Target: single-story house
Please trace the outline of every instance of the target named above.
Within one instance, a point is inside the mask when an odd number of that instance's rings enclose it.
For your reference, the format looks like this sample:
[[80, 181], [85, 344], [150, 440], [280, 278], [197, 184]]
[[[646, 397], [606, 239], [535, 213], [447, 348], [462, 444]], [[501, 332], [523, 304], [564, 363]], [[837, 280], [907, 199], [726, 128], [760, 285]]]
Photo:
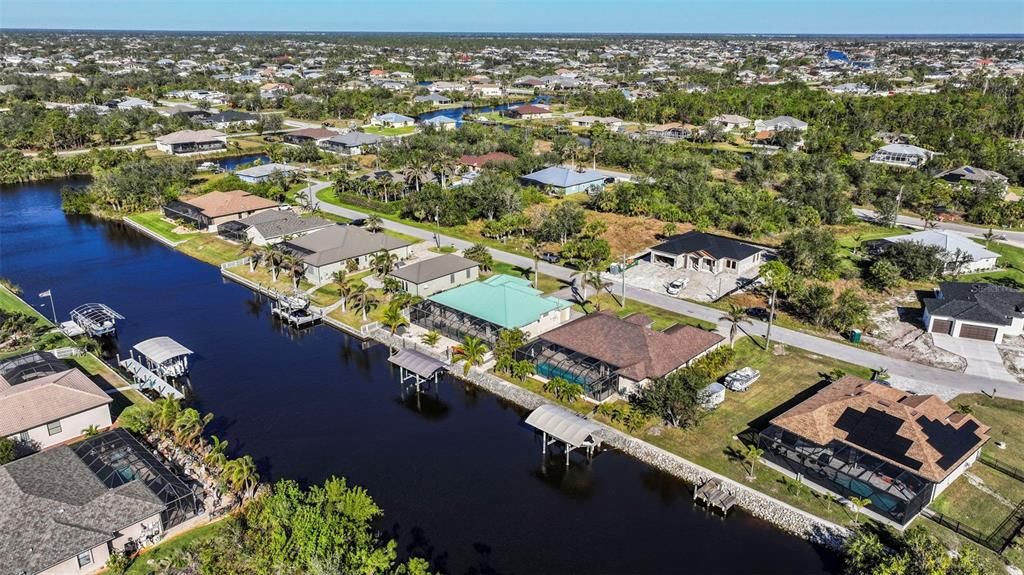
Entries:
[[908, 144], [888, 144], [880, 148], [870, 156], [869, 162], [904, 167], [916, 168], [922, 166], [934, 156], [934, 152], [920, 147]]
[[924, 308], [923, 321], [928, 332], [1001, 343], [1006, 336], [1019, 336], [1024, 334], [1024, 292], [995, 284], [962, 282], [941, 282], [933, 297], [923, 299]]
[[333, 130], [322, 128], [307, 128], [283, 133], [283, 141], [286, 143], [300, 146], [309, 143], [313, 143], [317, 145], [326, 140], [339, 135], [339, 132]]
[[637, 391], [653, 379], [660, 378], [689, 365], [724, 342], [723, 336], [691, 326], [677, 324], [664, 331], [653, 330], [651, 319], [641, 314], [634, 314], [622, 319], [610, 312], [599, 312], [584, 316], [547, 332], [517, 351], [516, 358], [529, 360], [534, 365], [537, 374], [546, 378], [560, 377], [583, 386], [586, 393], [592, 400], [603, 401], [617, 396], [624, 398]]
[[674, 122], [652, 126], [647, 128], [645, 134], [652, 137], [670, 140], [680, 140], [692, 138], [700, 133], [700, 128], [694, 125]]
[[237, 241], [247, 238], [255, 245], [261, 246], [279, 243], [285, 239], [299, 237], [337, 224], [329, 220], [315, 216], [303, 217], [288, 209], [264, 211], [242, 219], [226, 222], [218, 226], [218, 234], [226, 238]]
[[969, 166], [962, 166], [957, 168], [944, 171], [935, 176], [936, 178], [941, 179], [954, 184], [966, 182], [973, 184], [981, 184], [993, 181], [1005, 185], [1009, 182], [1007, 176], [997, 172]]
[[191, 484], [168, 468], [125, 429], [113, 429], [70, 446], [60, 445], [0, 466], [0, 518], [0, 552], [4, 573], [34, 575], [71, 575], [90, 574], [103, 570], [110, 554], [115, 551], [132, 553], [157, 541], [165, 531], [195, 516], [201, 504]]
[[200, 230], [216, 231], [219, 224], [234, 220], [239, 220], [264, 211], [279, 209], [281, 205], [271, 200], [240, 190], [223, 192], [217, 190], [194, 198], [173, 200], [163, 207], [163, 213], [168, 218], [187, 221]]
[[24, 449], [42, 449], [80, 437], [83, 430], [93, 426], [100, 429], [109, 427], [112, 422], [109, 408], [112, 398], [81, 371], [71, 367], [48, 352], [31, 352], [4, 361], [0, 366], [0, 436], [16, 441]]
[[413, 98], [414, 103], [425, 103], [437, 106], [448, 105], [452, 103], [451, 99], [443, 95], [435, 93], [432, 94], [417, 96]]
[[454, 119], [443, 115], [441, 116], [437, 116], [426, 119], [421, 122], [422, 126], [432, 127], [439, 130], [453, 130], [457, 128], [457, 121]]
[[480, 169], [488, 165], [498, 164], [508, 162], [515, 162], [517, 158], [509, 154], [502, 152], [492, 152], [482, 155], [464, 155], [459, 158], [458, 162], [463, 165], [473, 169]]
[[545, 107], [531, 104], [526, 104], [520, 106], [508, 109], [502, 112], [504, 116], [517, 119], [537, 119], [550, 118], [552, 115], [551, 109]]
[[[869, 249], [883, 251], [889, 246], [896, 243], [912, 242], [940, 248], [943, 253], [939, 255], [946, 261], [946, 272], [962, 274], [982, 272], [996, 268], [999, 254], [989, 250], [964, 236], [950, 231], [929, 229], [906, 235], [883, 238], [869, 243]], [[960, 262], [959, 270], [954, 268], [957, 267], [956, 256], [958, 251], [967, 255], [966, 262]]]
[[227, 148], [227, 135], [219, 131], [210, 129], [202, 130], [183, 130], [160, 136], [156, 138], [156, 148], [160, 151], [170, 154], [182, 154], [222, 150]]
[[466, 284], [477, 280], [479, 276], [479, 265], [476, 261], [452, 254], [446, 254], [395, 268], [389, 275], [399, 281], [404, 291], [414, 296], [427, 297], [439, 292]]
[[624, 122], [622, 119], [614, 117], [603, 117], [586, 115], [584, 116], [578, 116], [571, 119], [569, 124], [579, 127], [591, 127], [597, 124], [601, 124], [613, 128], [621, 126]]
[[199, 123], [221, 130], [240, 127], [251, 127], [256, 125], [259, 121], [259, 117], [255, 115], [235, 110], [227, 110], [216, 113], [203, 117]]
[[548, 296], [533, 288], [527, 279], [498, 274], [483, 281], [477, 281], [435, 294], [413, 306], [410, 311], [410, 320], [416, 325], [439, 332], [456, 341], [462, 341], [467, 334], [479, 338], [492, 346], [501, 330], [520, 329], [531, 339], [570, 320], [571, 305], [568, 301]]
[[768, 462], [847, 499], [860, 498], [870, 500], [865, 510], [900, 527], [906, 525], [978, 459], [981, 448], [989, 438], [989, 428], [970, 415], [956, 411], [935, 395], [912, 395], [879, 382], [846, 376], [820, 390], [814, 395], [772, 419], [769, 426], [759, 434], [758, 442]]
[[283, 242], [279, 244], [281, 250], [299, 256], [305, 262], [305, 277], [316, 286], [332, 281], [332, 277], [335, 272], [345, 268], [349, 260], [355, 260], [358, 269], [365, 269], [369, 267], [374, 254], [383, 251], [396, 255], [400, 259], [406, 259], [410, 254], [409, 247], [412, 243], [381, 233], [373, 233], [356, 226], [346, 225], [336, 225], [315, 231], [306, 235]]
[[755, 130], [759, 132], [764, 131], [774, 132], [775, 131], [790, 130], [805, 131], [809, 128], [807, 123], [790, 116], [779, 116], [768, 120], [757, 120], [754, 124]]
[[552, 166], [520, 177], [526, 185], [533, 185], [548, 188], [552, 188], [564, 195], [568, 195], [581, 192], [593, 193], [602, 189], [608, 176], [596, 171], [587, 169], [578, 170], [560, 166]]
[[295, 87], [287, 83], [272, 83], [266, 83], [260, 86], [260, 95], [262, 99], [269, 99], [283, 97], [293, 92]]
[[673, 236], [663, 243], [650, 249], [649, 256], [651, 263], [666, 265], [676, 269], [686, 269], [716, 274], [725, 272], [756, 275], [757, 271], [766, 260], [767, 249], [725, 237], [697, 231], [690, 231], [683, 234]]
[[237, 177], [244, 182], [252, 184], [259, 184], [271, 180], [275, 174], [281, 173], [287, 175], [295, 173], [300, 170], [296, 167], [278, 163], [269, 163], [255, 166], [233, 172]]
[[482, 83], [478, 84], [474, 83], [470, 88], [470, 93], [475, 96], [484, 97], [501, 97], [503, 94], [503, 90], [501, 86], [497, 84], [488, 84]]
[[155, 108], [158, 114], [165, 117], [184, 116], [190, 118], [198, 118], [209, 115], [209, 111], [187, 104], [177, 104], [165, 107]]
[[374, 149], [385, 140], [378, 135], [355, 131], [352, 131], [322, 140], [319, 144], [322, 149], [338, 154], [350, 156], [365, 154]]
[[374, 114], [370, 121], [370, 125], [392, 128], [396, 128], [409, 127], [415, 125], [415, 119], [410, 117], [395, 113], [385, 113], [383, 114]]
[[750, 127], [752, 123], [750, 119], [739, 115], [729, 114], [723, 114], [711, 118], [710, 121], [723, 127], [725, 132], [729, 132], [736, 129], [744, 129]]

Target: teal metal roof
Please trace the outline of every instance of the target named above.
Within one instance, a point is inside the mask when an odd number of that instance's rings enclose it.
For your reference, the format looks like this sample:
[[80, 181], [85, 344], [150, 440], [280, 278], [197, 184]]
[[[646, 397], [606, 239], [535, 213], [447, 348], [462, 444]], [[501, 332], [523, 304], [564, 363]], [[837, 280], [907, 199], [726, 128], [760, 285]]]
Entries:
[[430, 300], [494, 324], [507, 329], [520, 328], [536, 321], [543, 315], [551, 311], [563, 309], [572, 306], [569, 302], [556, 298], [542, 295], [540, 291], [532, 288], [529, 280], [501, 274], [497, 274], [485, 280], [471, 283], [431, 296]]

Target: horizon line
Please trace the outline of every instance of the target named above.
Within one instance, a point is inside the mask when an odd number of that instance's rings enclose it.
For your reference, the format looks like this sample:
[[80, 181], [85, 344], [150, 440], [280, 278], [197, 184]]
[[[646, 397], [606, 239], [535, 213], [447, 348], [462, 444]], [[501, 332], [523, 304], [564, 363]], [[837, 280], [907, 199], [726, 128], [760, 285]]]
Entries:
[[676, 36], [711, 37], [735, 36], [746, 37], [848, 37], [871, 38], [971, 38], [1024, 39], [1024, 32], [951, 33], [907, 32], [823, 32], [819, 33], [801, 32], [649, 32], [625, 31], [617, 32], [599, 31], [595, 32], [489, 31], [474, 31], [460, 30], [438, 31], [394, 30], [246, 30], [131, 28], [52, 28], [24, 27], [20, 28], [1, 28], [0, 34], [40, 32], [107, 32], [202, 34], [288, 34], [311, 35], [337, 34], [454, 35], [498, 36], [560, 36], [564, 37], [581, 36]]

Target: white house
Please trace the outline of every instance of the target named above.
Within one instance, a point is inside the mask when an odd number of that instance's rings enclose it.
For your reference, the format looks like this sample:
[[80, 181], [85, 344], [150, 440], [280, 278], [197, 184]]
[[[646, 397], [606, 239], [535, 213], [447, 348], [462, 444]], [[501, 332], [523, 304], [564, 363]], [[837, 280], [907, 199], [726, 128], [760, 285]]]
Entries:
[[725, 132], [729, 132], [738, 129], [744, 129], [750, 127], [752, 123], [750, 119], [739, 115], [729, 114], [724, 114], [711, 118], [710, 121], [722, 126]]
[[929, 332], [949, 335], [956, 337], [989, 341], [1001, 343], [1006, 336], [1019, 336], [1024, 334], [1024, 293], [1010, 288], [993, 284], [961, 282], [942, 282], [932, 298], [923, 298], [924, 308], [923, 322]]
[[809, 128], [807, 123], [790, 116], [780, 116], [766, 120], [758, 120], [754, 123], [755, 131], [760, 132], [772, 132], [784, 130], [790, 130], [805, 131]]
[[371, 117], [370, 125], [392, 128], [399, 128], [413, 126], [415, 123], [415, 119], [410, 117], [395, 113], [387, 113], [383, 114], [376, 114]]
[[714, 274], [727, 272], [737, 274], [751, 273], [755, 275], [760, 266], [765, 262], [766, 249], [721, 236], [695, 231], [691, 231], [670, 238], [663, 243], [650, 249], [649, 256], [651, 263], [665, 265], [675, 269], [685, 269]]
[[155, 138], [157, 150], [170, 154], [186, 154], [222, 150], [227, 148], [227, 135], [217, 130], [206, 129], [202, 130], [183, 130]]
[[336, 225], [319, 230], [301, 237], [280, 243], [282, 250], [300, 257], [305, 265], [305, 277], [313, 284], [320, 285], [332, 280], [333, 273], [346, 268], [350, 260], [355, 262], [356, 269], [366, 269], [370, 267], [373, 256], [379, 252], [385, 251], [403, 260], [410, 255], [410, 242], [381, 233], [372, 233], [358, 227], [349, 225]]
[[933, 157], [935, 153], [929, 150], [916, 146], [908, 144], [888, 144], [880, 148], [870, 156], [869, 162], [874, 163], [891, 165], [901, 167], [917, 168], [923, 165]]
[[[912, 242], [937, 247], [943, 251], [940, 255], [946, 263], [946, 271], [950, 273], [967, 274], [996, 269], [999, 254], [989, 250], [968, 238], [957, 233], [943, 230], [925, 230], [915, 233], [882, 239], [871, 243], [883, 251], [888, 244]], [[957, 256], [958, 252], [964, 256], [964, 260], [960, 262], [958, 267]]]

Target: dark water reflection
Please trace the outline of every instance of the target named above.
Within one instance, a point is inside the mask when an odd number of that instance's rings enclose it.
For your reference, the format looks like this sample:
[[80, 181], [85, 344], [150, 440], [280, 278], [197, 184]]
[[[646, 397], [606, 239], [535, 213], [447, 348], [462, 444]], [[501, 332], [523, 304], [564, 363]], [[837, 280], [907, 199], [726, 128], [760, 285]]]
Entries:
[[194, 404], [217, 415], [209, 431], [230, 441], [231, 454], [252, 454], [265, 478], [319, 482], [332, 475], [343, 475], [368, 489], [387, 513], [380, 528], [399, 540], [401, 552], [428, 557], [449, 573], [823, 573], [837, 570], [834, 556], [737, 511], [725, 520], [693, 506], [685, 484], [617, 453], [603, 453], [590, 462], [575, 456], [568, 470], [559, 455], [542, 462], [539, 438], [522, 423], [522, 411], [488, 394], [452, 381], [419, 396], [402, 389], [380, 346], [370, 348], [329, 328], [319, 327], [297, 334], [272, 322], [267, 303], [241, 286], [222, 281], [216, 269], [161, 246], [119, 224], [66, 216], [59, 211], [58, 182], [5, 187], [0, 194], [0, 274], [20, 285], [31, 304], [42, 303], [34, 295], [51, 288], [61, 319], [79, 303], [104, 302], [126, 316], [115, 344], [122, 355], [137, 341], [159, 335], [171, 336], [197, 352], [190, 380]]

